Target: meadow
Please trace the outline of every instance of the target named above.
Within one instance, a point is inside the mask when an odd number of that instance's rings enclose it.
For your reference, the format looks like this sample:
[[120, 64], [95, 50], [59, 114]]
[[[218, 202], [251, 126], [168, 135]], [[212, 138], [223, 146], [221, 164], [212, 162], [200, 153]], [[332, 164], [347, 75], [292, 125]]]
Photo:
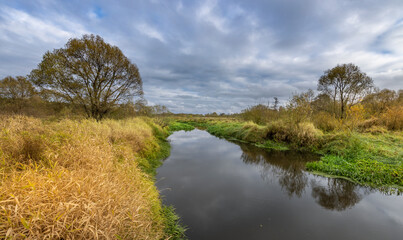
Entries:
[[170, 146], [167, 137], [175, 131], [198, 128], [225, 139], [253, 144], [268, 151], [283, 151], [292, 150], [313, 152], [321, 156], [320, 161], [306, 163], [306, 170], [316, 174], [345, 179], [364, 185], [380, 189], [387, 193], [402, 192], [403, 185], [403, 90], [378, 89], [373, 85], [373, 80], [352, 63], [339, 65], [326, 71], [319, 79], [317, 93], [312, 90], [293, 94], [285, 103], [274, 97], [274, 104], [259, 104], [245, 108], [239, 113], [219, 113], [197, 114], [171, 113], [165, 105], [149, 106], [143, 95], [142, 81], [138, 68], [118, 48], [107, 43], [100, 36], [84, 35], [81, 39], [70, 39], [64, 47], [44, 54], [42, 62], [26, 76], [8, 76], [0, 80], [0, 208], [0, 236], [5, 238], [62, 239], [92, 239], [96, 238], [117, 239], [183, 239], [185, 231], [172, 207], [164, 206], [155, 185], [156, 170], [170, 154]]
[[292, 150], [314, 152], [321, 156], [320, 161], [306, 163], [306, 170], [319, 175], [347, 179], [353, 182], [379, 189], [385, 193], [401, 193], [403, 186], [403, 95], [401, 91], [387, 101], [382, 101], [371, 95], [359, 103], [348, 107], [344, 115], [340, 115], [328, 102], [323, 103], [319, 96], [312, 100], [304, 93], [295, 96], [284, 106], [255, 105], [235, 114], [172, 114], [161, 108], [138, 104], [132, 105], [128, 104], [118, 105], [102, 120], [89, 119], [82, 110], [71, 104], [46, 101], [36, 97], [24, 100], [1, 99], [0, 116], [0, 172], [1, 176], [0, 195], [1, 206], [0, 225], [0, 235], [6, 238], [65, 238], [164, 239], [185, 239], [185, 230], [173, 208], [162, 204], [159, 192], [155, 186], [156, 169], [162, 164], [161, 160], [169, 156], [170, 146], [167, 138], [173, 131], [202, 129], [216, 136], [232, 141], [239, 141], [255, 145], [268, 151], [283, 151]]

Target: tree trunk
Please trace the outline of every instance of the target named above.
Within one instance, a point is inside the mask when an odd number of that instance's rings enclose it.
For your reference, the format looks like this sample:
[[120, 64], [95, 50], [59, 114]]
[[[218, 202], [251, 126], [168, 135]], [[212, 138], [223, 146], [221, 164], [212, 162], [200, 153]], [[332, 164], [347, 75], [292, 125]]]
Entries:
[[345, 108], [344, 99], [342, 95], [341, 98], [341, 119], [345, 118], [344, 117]]

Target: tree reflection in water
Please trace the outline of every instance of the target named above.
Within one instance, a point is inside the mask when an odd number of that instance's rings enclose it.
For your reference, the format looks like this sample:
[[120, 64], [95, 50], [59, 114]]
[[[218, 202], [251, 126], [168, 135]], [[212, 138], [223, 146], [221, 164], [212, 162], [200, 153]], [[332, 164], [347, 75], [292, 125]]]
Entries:
[[356, 204], [362, 199], [362, 195], [359, 193], [357, 185], [353, 183], [346, 180], [340, 179], [328, 179], [328, 183], [327, 186], [321, 186], [313, 179], [311, 183], [312, 189], [312, 197], [315, 198], [317, 203], [323, 207], [327, 209], [332, 210], [342, 211], [348, 208], [352, 207]]
[[286, 151], [266, 151], [249, 144], [240, 144], [240, 146], [243, 151], [241, 158], [246, 164], [252, 164], [260, 166], [261, 177], [265, 180], [270, 178], [269, 174], [273, 174], [278, 177], [280, 186], [285, 190], [290, 197], [295, 196], [299, 197], [303, 194], [308, 183], [308, 177], [304, 171], [305, 163], [309, 161], [317, 160], [319, 156], [312, 154], [302, 154], [298, 152]]
[[[277, 179], [274, 177], [270, 179], [270, 175], [274, 175], [279, 178], [278, 182], [282, 189], [291, 197], [301, 197], [305, 190], [309, 186], [308, 177], [308, 173], [304, 171], [306, 162], [319, 160], [318, 155], [307, 153], [302, 153], [294, 151], [267, 151], [249, 144], [241, 144], [237, 143], [241, 148], [243, 152], [241, 158], [245, 164], [259, 165], [261, 176], [264, 180]], [[310, 186], [312, 189], [312, 197], [315, 198], [317, 203], [327, 209], [341, 211], [352, 207], [362, 199], [358, 185], [342, 179], [329, 179], [326, 186], [320, 185], [320, 182], [312, 179]]]

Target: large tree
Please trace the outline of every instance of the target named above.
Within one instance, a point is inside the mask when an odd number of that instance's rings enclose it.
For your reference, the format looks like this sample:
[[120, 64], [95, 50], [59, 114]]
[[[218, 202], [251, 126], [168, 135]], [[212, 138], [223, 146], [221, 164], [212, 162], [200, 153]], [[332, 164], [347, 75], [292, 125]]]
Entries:
[[346, 108], [358, 102], [367, 93], [372, 89], [373, 85], [373, 80], [363, 72], [359, 68], [359, 67], [351, 63], [347, 64], [338, 65], [335, 67], [324, 72], [324, 75], [321, 76], [318, 83], [318, 90], [324, 93], [329, 95], [333, 100], [334, 106], [339, 105], [340, 107], [340, 118], [343, 118], [345, 114]]
[[78, 105], [82, 106], [88, 116], [101, 121], [105, 114], [112, 110], [115, 105], [131, 99], [135, 96], [139, 96], [143, 94], [142, 89], [142, 81], [137, 66], [131, 62], [122, 52], [118, 47], [105, 43], [101, 36], [85, 35], [80, 39], [70, 39], [67, 43], [64, 48], [56, 49], [51, 52], [45, 53], [42, 62], [30, 73], [30, 79], [38, 86], [47, 92], [51, 92], [57, 97]]

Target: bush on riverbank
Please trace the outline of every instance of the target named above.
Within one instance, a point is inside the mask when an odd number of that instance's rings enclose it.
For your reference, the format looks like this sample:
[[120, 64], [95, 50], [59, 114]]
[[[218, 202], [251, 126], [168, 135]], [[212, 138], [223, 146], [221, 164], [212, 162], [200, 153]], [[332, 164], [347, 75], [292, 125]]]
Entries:
[[0, 198], [2, 209], [0, 216], [0, 235], [9, 238], [32, 238], [36, 239], [53, 238], [77, 238], [92, 239], [96, 238], [143, 239], [161, 239], [169, 236], [165, 235], [166, 221], [166, 211], [162, 209], [158, 192], [154, 185], [152, 177], [141, 170], [152, 172], [159, 156], [169, 154], [169, 147], [161, 145], [155, 131], [163, 135], [165, 130], [146, 119], [136, 118], [125, 120], [107, 120], [99, 123], [91, 120], [71, 121], [73, 120], [48, 121], [22, 116], [0, 116], [0, 173], [2, 180], [0, 187]]
[[258, 144], [262, 147], [266, 142], [267, 148], [275, 145], [284, 147], [284, 142], [293, 148], [302, 148], [315, 149], [320, 145], [323, 134], [321, 131], [315, 128], [313, 124], [304, 122], [297, 125], [294, 125], [280, 121], [276, 121], [265, 125], [259, 125], [252, 122], [226, 121], [220, 121], [197, 119], [189, 119], [187, 123], [197, 127], [203, 127], [210, 133], [216, 136], [228, 139], [239, 140], [246, 142]]

